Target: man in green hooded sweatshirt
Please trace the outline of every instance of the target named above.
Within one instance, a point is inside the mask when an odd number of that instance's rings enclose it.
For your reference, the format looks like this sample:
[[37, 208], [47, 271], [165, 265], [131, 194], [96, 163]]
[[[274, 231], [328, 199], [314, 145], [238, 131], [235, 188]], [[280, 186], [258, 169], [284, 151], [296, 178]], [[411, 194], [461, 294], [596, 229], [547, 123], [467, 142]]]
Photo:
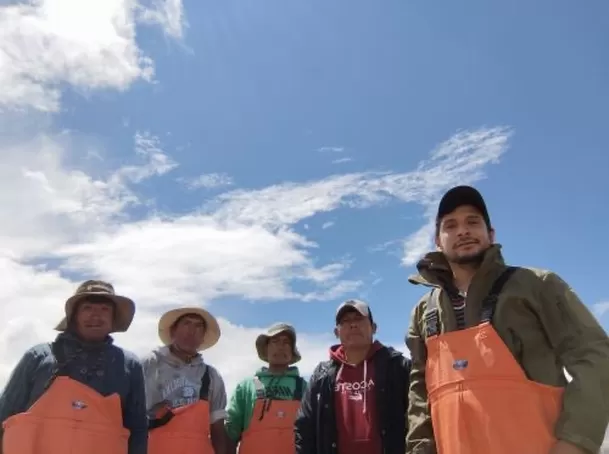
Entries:
[[284, 323], [277, 323], [257, 337], [256, 348], [259, 358], [269, 364], [256, 372], [255, 376], [244, 380], [238, 384], [229, 404], [226, 421], [226, 430], [233, 443], [229, 452], [234, 454], [238, 445], [240, 454], [286, 454], [295, 452], [294, 433], [294, 422], [306, 384], [305, 380], [301, 377], [298, 368], [294, 366], [301, 358], [296, 345], [296, 332], [292, 326]]

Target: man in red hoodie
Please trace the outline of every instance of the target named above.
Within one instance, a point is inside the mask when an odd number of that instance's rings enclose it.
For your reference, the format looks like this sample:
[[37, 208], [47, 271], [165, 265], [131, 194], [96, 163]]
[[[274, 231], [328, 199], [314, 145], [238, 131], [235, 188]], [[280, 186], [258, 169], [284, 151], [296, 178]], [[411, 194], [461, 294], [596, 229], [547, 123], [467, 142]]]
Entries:
[[341, 344], [330, 347], [330, 360], [320, 363], [312, 374], [295, 423], [296, 454], [405, 454], [406, 416], [407, 411], [410, 361], [399, 352], [374, 340], [376, 325], [368, 305], [358, 300], [349, 300], [338, 306], [334, 331]]

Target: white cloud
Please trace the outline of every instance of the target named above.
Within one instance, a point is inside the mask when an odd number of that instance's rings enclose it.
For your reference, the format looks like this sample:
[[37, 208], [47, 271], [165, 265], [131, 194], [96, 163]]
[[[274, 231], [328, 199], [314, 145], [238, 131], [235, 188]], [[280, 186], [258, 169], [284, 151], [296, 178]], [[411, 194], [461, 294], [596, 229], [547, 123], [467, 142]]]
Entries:
[[351, 157], [347, 157], [338, 159], [332, 161], [332, 164], [340, 164], [350, 162], [353, 160]]
[[[81, 278], [93, 276], [111, 280], [119, 290], [134, 297], [138, 303], [138, 318], [131, 332], [121, 337], [128, 348], [141, 351], [157, 344], [155, 324], [160, 312], [175, 304], [205, 304], [221, 295], [254, 299], [337, 300], [360, 289], [362, 281], [348, 278], [349, 261], [319, 263], [312, 254], [319, 245], [293, 230], [295, 224], [314, 215], [344, 206], [356, 209], [393, 199], [414, 203], [430, 200], [447, 186], [466, 175], [481, 175], [481, 168], [496, 158], [502, 150], [489, 146], [502, 131], [485, 131], [470, 132], [468, 149], [461, 148], [455, 155], [435, 153], [431, 160], [406, 173], [362, 173], [331, 176], [323, 180], [300, 183], [290, 182], [258, 190], [236, 190], [220, 195], [202, 211], [198, 210], [179, 216], [151, 212], [136, 219], [129, 218], [129, 208], [143, 202], [137, 192], [137, 184], [147, 178], [154, 178], [175, 170], [177, 165], [163, 150], [159, 140], [149, 133], [136, 133], [134, 162], [109, 170], [106, 175], [96, 175], [74, 168], [70, 135], [40, 135], [18, 145], [6, 146], [0, 150], [0, 175], [14, 193], [1, 199], [0, 214], [7, 221], [0, 226], [0, 249], [5, 278], [13, 284], [12, 291], [0, 296], [0, 307], [8, 328], [0, 335], [0, 349], [8, 354], [1, 357], [5, 374], [25, 347], [53, 335], [50, 329], [61, 315], [61, 303]], [[238, 362], [224, 360], [211, 351], [210, 356], [233, 381], [251, 372], [255, 358]], [[232, 326], [225, 320], [226, 334], [224, 341], [231, 351], [242, 351], [243, 339], [251, 339], [255, 330]], [[303, 370], [310, 374], [310, 365], [324, 357], [328, 339], [304, 334], [303, 339], [311, 344]], [[19, 311], [28, 306], [27, 317]]]
[[234, 181], [232, 177], [225, 173], [207, 173], [199, 176], [193, 179], [188, 179], [180, 178], [179, 181], [185, 184], [187, 188], [193, 190], [193, 189], [204, 188], [208, 189], [224, 187], [233, 185]]
[[595, 313], [599, 318], [604, 316], [607, 313], [609, 313], [609, 301], [602, 301], [604, 302], [600, 302], [593, 305], [593, 309]]
[[[3, 88], [0, 94], [0, 107], [12, 109], [32, 108], [42, 111], [57, 111], [60, 106], [60, 87], [64, 82], [83, 92], [94, 89], [112, 89], [125, 90], [138, 79], [151, 81], [154, 74], [153, 63], [138, 47], [136, 40], [136, 11], [139, 6], [136, 0], [115, 0], [93, 1], [71, 0], [40, 0], [23, 4], [0, 6], [0, 84]], [[168, 34], [181, 37], [181, 0], [166, 0], [157, 4], [157, 8], [149, 11]]]
[[430, 214], [444, 191], [456, 184], [475, 181], [484, 177], [483, 169], [489, 164], [497, 162], [499, 157], [505, 152], [510, 133], [505, 127], [461, 132], [444, 142], [432, 152], [431, 159], [421, 162], [414, 171], [399, 173], [386, 173], [370, 172], [334, 175], [321, 180], [297, 184], [290, 182], [251, 191], [240, 189], [220, 195], [207, 209], [215, 209], [215, 217], [234, 220], [241, 223], [263, 225], [271, 228], [294, 224], [318, 213], [331, 211], [343, 206], [355, 208], [364, 208], [393, 199], [403, 202], [423, 205]]
[[325, 146], [317, 149], [318, 152], [323, 153], [341, 153], [345, 151], [345, 147], [339, 146]]
[[140, 163], [117, 168], [106, 178], [97, 178], [70, 166], [74, 154], [71, 139], [67, 134], [53, 136], [41, 134], [27, 141], [2, 147], [0, 141], [0, 174], [3, 184], [11, 191], [2, 191], [0, 199], [3, 222], [0, 228], [0, 251], [6, 251], [20, 258], [36, 257], [63, 244], [83, 240], [96, 233], [112, 227], [114, 222], [124, 218], [124, 210], [128, 207], [140, 203], [138, 196], [130, 190], [130, 183], [139, 183], [145, 178], [165, 173], [176, 165], [161, 150], [155, 147], [156, 139], [148, 135], [136, 134], [136, 149]]
[[[153, 79], [153, 63], [135, 43], [137, 21], [159, 24], [168, 37], [182, 38], [185, 19], [181, 1], [171, 0], [140, 3], [134, 0], [110, 0], [90, 3], [77, 0], [41, 0], [36, 3], [0, 6], [0, 81], [2, 85], [0, 123], [7, 133], [0, 135], [0, 175], [5, 189], [0, 197], [0, 265], [6, 289], [0, 296], [0, 315], [5, 324], [0, 336], [0, 381], [4, 380], [14, 363], [27, 347], [54, 336], [52, 328], [62, 316], [63, 302], [83, 278], [96, 277], [111, 280], [119, 291], [137, 299], [137, 320], [128, 333], [117, 336], [119, 343], [141, 354], [158, 344], [155, 325], [161, 312], [174, 304], [207, 304], [215, 298], [233, 296], [256, 300], [335, 300], [359, 290], [363, 281], [349, 277], [351, 261], [342, 259], [323, 263], [314, 257], [319, 245], [294, 230], [298, 222], [341, 207], [358, 209], [395, 200], [429, 206], [442, 190], [458, 181], [480, 179], [485, 166], [498, 158], [505, 148], [508, 133], [502, 129], [485, 129], [460, 133], [441, 146], [413, 171], [402, 173], [365, 172], [330, 176], [319, 181], [290, 182], [255, 190], [240, 189], [222, 194], [205, 205], [178, 216], [160, 212], [139, 193], [139, 183], [180, 169], [151, 132], [137, 132], [134, 138], [134, 152], [121, 167], [107, 168], [104, 150], [72, 132], [55, 133], [48, 129], [49, 117], [33, 126], [31, 111], [52, 112], [60, 110], [61, 86], [68, 85], [81, 91], [104, 89], [126, 90], [134, 81]], [[260, 328], [237, 326], [221, 319], [224, 334], [220, 345], [206, 356], [223, 372], [230, 388], [259, 364], [253, 352], [253, 340]], [[316, 362], [326, 357], [330, 336], [302, 333], [303, 373], [309, 373]], [[201, 179], [200, 184], [227, 182], [218, 175]], [[323, 147], [320, 152], [341, 153], [344, 147]], [[31, 109], [19, 118], [6, 112]], [[138, 206], [136, 218], [131, 208]], [[221, 354], [230, 351], [229, 360]]]
[[416, 263], [421, 257], [423, 255], [429, 251], [431, 246], [431, 239], [435, 229], [434, 222], [426, 223], [426, 224], [418, 230], [410, 235], [403, 243], [403, 248], [404, 254], [402, 260], [402, 264], [405, 266], [410, 266]]
[[185, 15], [182, 0], [151, 0], [151, 5], [147, 7], [143, 5], [140, 6], [139, 15], [138, 19], [144, 23], [160, 25], [165, 34], [175, 39], [182, 39], [185, 25]]
[[335, 225], [335, 222], [331, 221], [327, 221], [329, 222], [324, 222], [322, 225], [322, 229], [327, 229]]

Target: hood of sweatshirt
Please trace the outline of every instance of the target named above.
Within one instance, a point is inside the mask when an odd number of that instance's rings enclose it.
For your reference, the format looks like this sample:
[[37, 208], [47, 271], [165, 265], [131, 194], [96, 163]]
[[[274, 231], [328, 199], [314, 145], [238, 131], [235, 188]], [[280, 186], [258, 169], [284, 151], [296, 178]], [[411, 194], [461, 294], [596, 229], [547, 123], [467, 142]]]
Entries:
[[343, 345], [335, 345], [330, 348], [330, 358], [340, 364], [336, 379], [339, 383], [348, 373], [349, 377], [358, 376], [358, 383], [363, 383], [364, 387], [362, 395], [363, 403], [363, 412], [367, 412], [368, 389], [366, 384], [368, 383], [370, 369], [372, 367], [370, 363], [376, 353], [381, 349], [385, 348], [382, 343], [378, 341], [374, 341], [371, 346], [365, 358], [361, 363], [354, 365], [348, 363], [345, 351]]

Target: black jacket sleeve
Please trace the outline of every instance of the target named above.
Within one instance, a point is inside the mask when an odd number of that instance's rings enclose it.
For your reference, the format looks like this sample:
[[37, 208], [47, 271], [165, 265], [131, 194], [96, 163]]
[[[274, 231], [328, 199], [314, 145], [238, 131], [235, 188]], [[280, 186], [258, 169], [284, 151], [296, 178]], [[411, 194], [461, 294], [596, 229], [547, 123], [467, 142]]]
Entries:
[[295, 438], [296, 454], [317, 454], [317, 439], [318, 435], [317, 430], [318, 423], [317, 419], [318, 411], [317, 411], [319, 392], [319, 385], [321, 364], [316, 367], [310, 378], [308, 385], [301, 401], [301, 404], [296, 417], [294, 431], [295, 429]]

